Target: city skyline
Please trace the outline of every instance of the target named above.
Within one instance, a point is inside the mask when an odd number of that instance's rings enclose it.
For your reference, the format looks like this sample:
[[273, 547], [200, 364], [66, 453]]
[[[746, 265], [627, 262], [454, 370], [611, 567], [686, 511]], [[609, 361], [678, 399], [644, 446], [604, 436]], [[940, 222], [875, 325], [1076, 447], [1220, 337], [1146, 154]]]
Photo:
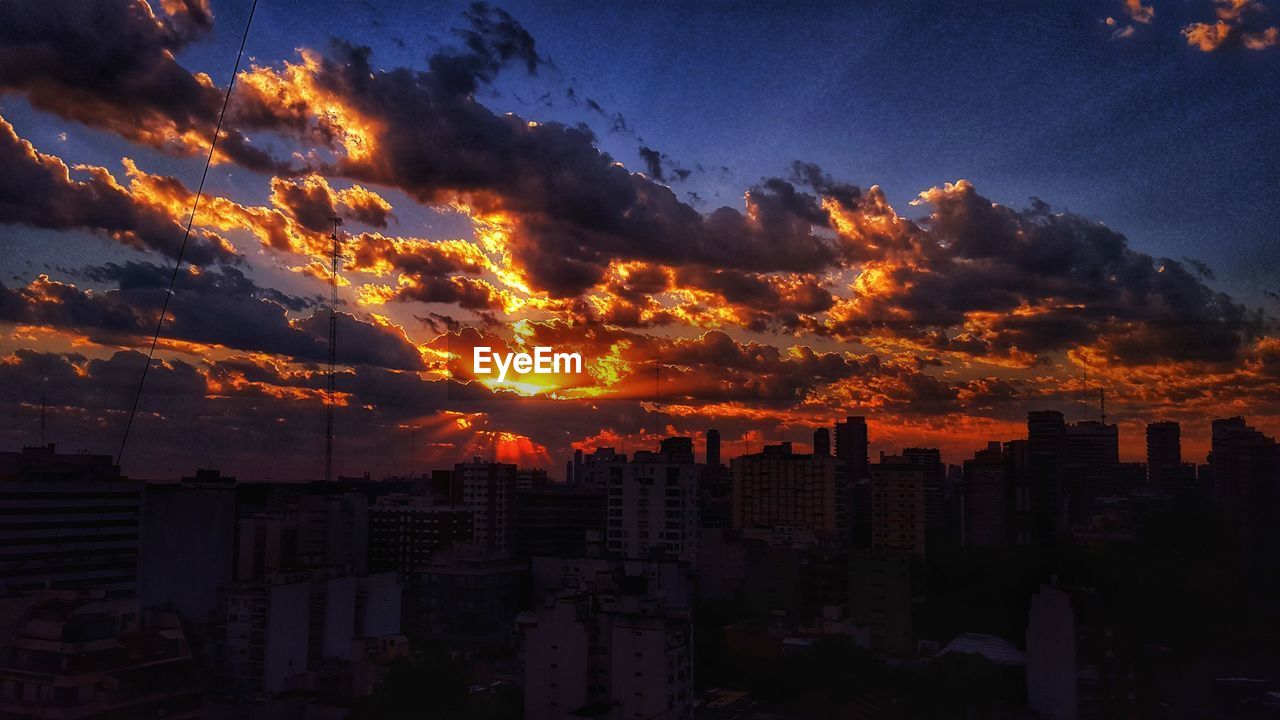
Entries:
[[[416, 474], [478, 456], [559, 471], [575, 448], [651, 449], [660, 438], [720, 431], [725, 460], [782, 441], [806, 448], [814, 430], [853, 414], [867, 417], [872, 452], [934, 446], [954, 465], [994, 442], [1024, 438], [1028, 411], [1061, 410], [1069, 423], [1106, 417], [1118, 425], [1120, 460], [1143, 460], [1148, 423], [1180, 422], [1183, 460], [1203, 463], [1215, 419], [1240, 416], [1269, 436], [1280, 432], [1280, 340], [1276, 317], [1277, 162], [1279, 49], [1274, 41], [1277, 7], [1198, 2], [1180, 8], [1113, 1], [1009, 17], [945, 7], [840, 11], [826, 21], [865, 43], [839, 45], [811, 11], [789, 16], [779, 39], [765, 38], [780, 16], [775, 6], [714, 19], [759, 44], [753, 56], [727, 46], [728, 31], [703, 44], [709, 18], [683, 9], [581, 9], [578, 23], [534, 5], [318, 6], [305, 15], [265, 2], [256, 18], [122, 468], [129, 477], [174, 478], [211, 466], [240, 477], [298, 480], [322, 478], [331, 216], [343, 217], [344, 265], [339, 286], [335, 474]], [[40, 444], [116, 454], [248, 13], [247, 2], [112, 0], [72, 10], [0, 8], [1, 226], [9, 251], [0, 262], [0, 448]], [[583, 353], [587, 375], [496, 384], [471, 377], [453, 361], [479, 343], [504, 350], [545, 345]], [[581, 29], [591, 24], [618, 34], [612, 49]], [[902, 39], [903, 50], [875, 40], [877, 27]], [[986, 109], [975, 98], [995, 93], [1011, 101]], [[1148, 116], [1121, 118], [1132, 104], [1153, 108]], [[790, 91], [779, 76], [811, 81]], [[913, 49], [934, 63], [904, 61]]]

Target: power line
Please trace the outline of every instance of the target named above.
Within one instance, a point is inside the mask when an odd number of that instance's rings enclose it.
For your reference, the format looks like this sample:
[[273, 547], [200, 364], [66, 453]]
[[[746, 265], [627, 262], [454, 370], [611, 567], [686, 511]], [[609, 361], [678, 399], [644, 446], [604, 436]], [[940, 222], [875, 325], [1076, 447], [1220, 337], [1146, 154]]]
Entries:
[[148, 351], [146, 363], [143, 368], [116, 459], [116, 465], [121, 467], [124, 454], [154, 354], [167, 312], [167, 308], [172, 297], [192, 228], [212, 161], [231, 94], [239, 69], [257, 4], [257, 0], [253, 0], [244, 30], [232, 73], [211, 141], [209, 151], [175, 262], [167, 292], [164, 299], [154, 335]]

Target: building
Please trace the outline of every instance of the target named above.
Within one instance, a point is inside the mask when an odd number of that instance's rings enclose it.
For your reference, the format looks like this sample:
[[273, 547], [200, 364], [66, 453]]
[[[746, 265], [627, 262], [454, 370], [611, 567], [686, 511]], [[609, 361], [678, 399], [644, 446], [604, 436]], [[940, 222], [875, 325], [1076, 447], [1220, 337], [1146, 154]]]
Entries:
[[1082, 421], [1065, 425], [1064, 429], [1060, 471], [1062, 480], [1062, 488], [1065, 493], [1069, 519], [1074, 522], [1086, 519], [1097, 509], [1102, 499], [1124, 497], [1128, 491], [1119, 472], [1119, 443], [1117, 425], [1096, 421]]
[[1180, 434], [1180, 426], [1177, 422], [1163, 421], [1148, 424], [1146, 428], [1146, 453], [1149, 484], [1158, 486], [1167, 481], [1169, 474], [1177, 471], [1182, 465]]
[[48, 588], [99, 587], [110, 597], [132, 596], [137, 594], [139, 539], [141, 527], [143, 484], [122, 478], [110, 455], [58, 454], [53, 444], [40, 447], [28, 447], [19, 452], [0, 453], [0, 596]]
[[669, 559], [692, 563], [696, 561], [699, 527], [701, 467], [691, 461], [692, 447], [685, 448], [681, 442], [674, 448], [675, 456], [687, 461], [674, 461], [666, 451], [651, 455], [639, 452], [632, 462], [611, 464], [607, 487], [606, 547], [611, 556], [630, 559]]
[[502, 553], [508, 552], [511, 548], [514, 523], [514, 508], [517, 468], [512, 464], [483, 461], [478, 457], [469, 462], [455, 465], [452, 481], [461, 493], [460, 505], [472, 511], [472, 543], [491, 551]]
[[13, 719], [77, 720], [81, 718], [162, 718], [193, 719], [201, 717], [203, 687], [178, 617], [163, 613], [142, 613], [135, 599], [111, 599], [101, 590], [39, 591], [29, 597], [0, 599], [0, 628], [6, 636], [0, 652], [0, 718]]
[[709, 429], [706, 434], [705, 464], [712, 466], [721, 464], [721, 435], [719, 430], [715, 429]]
[[315, 690], [318, 686], [317, 676], [325, 666], [335, 662], [348, 664], [357, 659], [351, 653], [360, 647], [356, 640], [399, 636], [401, 624], [401, 585], [395, 573], [380, 573], [363, 577], [352, 576], [337, 568], [285, 572], [266, 582], [236, 583], [225, 589], [223, 596], [224, 629], [221, 644], [223, 690], [234, 695], [275, 694], [291, 690]]
[[1065, 422], [1060, 412], [1050, 410], [1028, 412], [1028, 436], [1026, 448], [1025, 489], [1029, 492], [1028, 525], [1026, 529], [1029, 542], [1036, 543], [1046, 542], [1066, 529], [1066, 496], [1062, 471], [1066, 430]]
[[914, 655], [913, 615], [920, 572], [918, 559], [907, 553], [881, 550], [853, 550], [849, 558], [849, 620], [866, 640], [866, 644], [872, 651], [899, 656]]
[[515, 508], [515, 556], [522, 558], [549, 556], [568, 558], [581, 558], [601, 554], [606, 530], [606, 509], [607, 493], [604, 487], [555, 485], [541, 489], [518, 493]]
[[851, 482], [856, 482], [869, 477], [868, 428], [864, 416], [850, 416], [843, 422], [837, 421], [835, 428], [836, 456], [843, 462], [846, 477]]
[[828, 456], [831, 454], [831, 434], [829, 428], [816, 428], [813, 433], [813, 454]]
[[669, 437], [660, 440], [659, 452], [665, 456], [669, 462], [691, 464], [695, 463], [693, 441], [692, 437]]
[[688, 609], [670, 601], [671, 593], [658, 586], [669, 573], [653, 572], [665, 567], [676, 572], [672, 564], [624, 564], [556, 569], [564, 575], [560, 587], [547, 593], [534, 610], [521, 615], [525, 669], [524, 717], [528, 720], [572, 720], [583, 717], [670, 720], [690, 717], [693, 701], [692, 653], [692, 623]]
[[548, 486], [550, 481], [546, 470], [537, 468], [532, 468], [528, 469], [518, 469], [516, 475], [516, 491], [524, 491], [540, 489]]
[[960, 527], [952, 527], [948, 513], [951, 496], [950, 488], [947, 483], [947, 467], [942, 461], [940, 450], [936, 448], [904, 448], [900, 455], [907, 463], [916, 465], [924, 470], [925, 522], [926, 540], [931, 552], [947, 548], [953, 548], [960, 544]]
[[986, 449], [977, 451], [972, 459], [963, 462], [964, 503], [964, 545], [971, 547], [994, 547], [1008, 543], [1008, 503], [1010, 488], [1007, 482], [1004, 453], [1000, 442], [989, 442]]
[[378, 499], [369, 509], [368, 566], [371, 572], [397, 571], [404, 574], [412, 573], [428, 565], [436, 552], [452, 548], [455, 544], [472, 542], [472, 512], [467, 508], [451, 505], [436, 505], [429, 497], [400, 494], [391, 494]]
[[526, 607], [529, 563], [512, 560], [501, 553], [483, 552], [473, 546], [436, 554], [430, 566], [406, 578], [405, 632], [413, 639], [429, 638], [443, 640], [459, 646], [494, 646], [506, 644], [510, 639], [513, 622], [520, 611]]
[[732, 498], [732, 523], [735, 530], [771, 530], [781, 527], [810, 534], [820, 544], [843, 544], [847, 532], [846, 517], [846, 500], [841, 460], [829, 456], [794, 454], [789, 443], [773, 446], [766, 446], [763, 453], [739, 456], [730, 463], [733, 475]]
[[1280, 480], [1280, 452], [1274, 439], [1247, 425], [1245, 419], [1238, 417], [1213, 420], [1211, 447], [1209, 461], [1214, 487], [1214, 494], [1218, 503], [1232, 512], [1242, 512], [1253, 501], [1274, 497]]
[[214, 620], [218, 610], [219, 588], [232, 582], [236, 555], [236, 511], [235, 480], [212, 470], [200, 470], [194, 476], [183, 478], [180, 483], [148, 483], [145, 488], [143, 507], [139, 594], [143, 609], [169, 609], [190, 623], [203, 624]]
[[926, 547], [926, 479], [930, 471], [902, 456], [886, 456], [882, 452], [880, 462], [871, 466], [872, 545], [874, 549], [904, 552], [919, 558], [924, 558]]

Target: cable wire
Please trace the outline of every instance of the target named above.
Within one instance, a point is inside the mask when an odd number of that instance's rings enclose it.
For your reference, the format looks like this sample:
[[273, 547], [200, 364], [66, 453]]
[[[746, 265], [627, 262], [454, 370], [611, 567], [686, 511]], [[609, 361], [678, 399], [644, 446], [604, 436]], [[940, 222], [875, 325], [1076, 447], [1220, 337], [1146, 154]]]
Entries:
[[233, 70], [224, 98], [194, 201], [177, 255], [171, 278], [148, 352], [146, 363], [142, 371], [116, 459], [116, 466], [121, 466], [131, 429], [135, 419], [145, 384], [167, 313], [167, 309], [175, 288], [194, 221], [202, 196], [208, 173], [210, 169], [230, 98], [243, 56], [258, 0], [253, 0], [237, 54]]

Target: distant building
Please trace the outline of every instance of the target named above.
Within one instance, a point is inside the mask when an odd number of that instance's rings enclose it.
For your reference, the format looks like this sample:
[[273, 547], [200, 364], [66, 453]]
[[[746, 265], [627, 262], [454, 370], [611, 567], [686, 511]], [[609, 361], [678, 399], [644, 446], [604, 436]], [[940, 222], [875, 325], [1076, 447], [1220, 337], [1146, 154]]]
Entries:
[[483, 461], [478, 457], [469, 462], [456, 464], [454, 468], [454, 482], [461, 492], [460, 505], [472, 511], [472, 543], [492, 551], [502, 553], [509, 552], [513, 538], [515, 493], [517, 468], [512, 464]]
[[19, 452], [0, 452], [0, 567], [0, 596], [47, 588], [102, 587], [110, 598], [137, 594], [139, 537], [141, 527], [143, 483], [124, 479], [109, 455], [57, 454], [54, 444], [40, 447], [28, 447]]
[[819, 428], [814, 430], [813, 435], [813, 453], [816, 455], [831, 455], [831, 434], [829, 428]]
[[733, 513], [733, 528], [737, 530], [788, 528], [808, 532], [820, 542], [827, 544], [843, 544], [847, 532], [844, 478], [840, 461], [830, 456], [793, 454], [789, 442], [774, 446], [767, 446], [763, 453], [739, 456], [731, 462], [733, 477], [732, 503]]
[[850, 553], [848, 601], [850, 622], [865, 635], [869, 649], [897, 656], [909, 656], [915, 654], [913, 612], [919, 584], [919, 560], [908, 553], [882, 550], [855, 550]]
[[405, 632], [412, 638], [427, 638], [443, 640], [462, 647], [503, 645], [509, 642], [513, 620], [527, 602], [528, 563], [511, 559], [499, 553], [485, 553], [472, 548], [437, 554], [429, 566], [406, 579]]
[[1217, 502], [1232, 512], [1244, 511], [1252, 501], [1263, 499], [1264, 494], [1273, 496], [1280, 481], [1280, 452], [1274, 439], [1247, 425], [1245, 419], [1238, 417], [1214, 420], [1212, 424], [1212, 442], [1209, 461]]
[[522, 558], [549, 556], [568, 558], [581, 558], [601, 553], [606, 530], [606, 491], [603, 487], [555, 485], [541, 489], [518, 493], [515, 505], [515, 556]]
[[373, 572], [397, 571], [406, 574], [419, 570], [429, 564], [435, 553], [472, 540], [472, 510], [459, 506], [434, 504], [429, 497], [393, 494], [380, 498], [369, 510], [369, 569]]
[[537, 468], [531, 468], [527, 469], [518, 469], [516, 473], [516, 491], [522, 491], [535, 490], [547, 487], [550, 481], [546, 470]]
[[882, 454], [879, 463], [871, 466], [872, 545], [876, 549], [904, 552], [923, 559], [926, 549], [926, 479], [931, 471], [900, 456], [887, 456]]
[[668, 437], [660, 441], [659, 452], [665, 455], [669, 462], [693, 464], [695, 461], [692, 437]]
[[709, 429], [706, 434], [706, 442], [705, 463], [708, 465], [719, 465], [721, 462], [721, 435], [719, 430], [715, 429]]
[[628, 463], [616, 463], [609, 466], [606, 530], [607, 550], [612, 556], [630, 559], [672, 559], [691, 563], [696, 560], [699, 529], [701, 467], [691, 461], [692, 449], [690, 444], [687, 455], [682, 442], [675, 450], [675, 456], [684, 460], [671, 460], [672, 455], [663, 451], [652, 457], [638, 452], [636, 459]]
[[868, 429], [865, 417], [859, 416], [850, 416], [843, 422], [837, 421], [835, 428], [836, 456], [843, 461], [846, 478], [852, 483], [869, 477]]
[[994, 547], [1008, 543], [1008, 503], [1010, 491], [1005, 469], [1004, 453], [1000, 442], [989, 442], [986, 449], [975, 452], [974, 458], [963, 462], [964, 488], [964, 545], [972, 547]]
[[1083, 421], [1067, 424], [1064, 429], [1061, 475], [1070, 520], [1074, 522], [1085, 519], [1096, 510], [1101, 499], [1124, 497], [1128, 491], [1119, 472], [1119, 443], [1117, 425], [1096, 421]]
[[1146, 428], [1146, 451], [1148, 474], [1150, 484], [1158, 486], [1167, 481], [1168, 475], [1180, 468], [1182, 464], [1180, 436], [1181, 432], [1180, 425], [1176, 422], [1163, 421], [1148, 424]]
[[1034, 543], [1042, 543], [1065, 531], [1067, 526], [1066, 490], [1064, 486], [1063, 469], [1066, 429], [1064, 418], [1060, 412], [1049, 410], [1028, 412], [1028, 436], [1026, 450], [1026, 488], [1029, 492], [1029, 514], [1028, 541]]

